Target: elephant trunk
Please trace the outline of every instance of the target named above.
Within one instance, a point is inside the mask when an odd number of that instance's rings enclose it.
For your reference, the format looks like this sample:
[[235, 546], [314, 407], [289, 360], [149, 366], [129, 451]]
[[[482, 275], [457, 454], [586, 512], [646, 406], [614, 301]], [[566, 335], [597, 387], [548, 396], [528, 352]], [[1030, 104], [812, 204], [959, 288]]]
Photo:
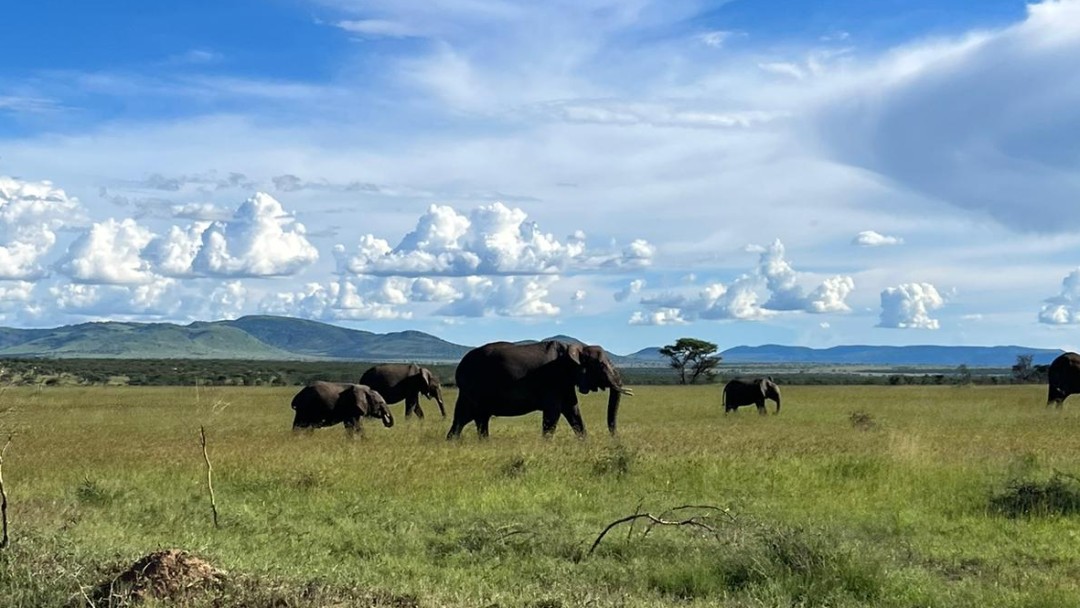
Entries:
[[777, 394], [775, 398], [776, 408], [775, 412], [777, 415], [780, 411], [781, 407], [781, 399], [779, 394]]
[[442, 395], [440, 386], [434, 386], [434, 398], [440, 410], [440, 412], [443, 418], [446, 416], [445, 412], [444, 403]]
[[616, 434], [617, 426], [617, 415], [623, 391], [622, 387], [612, 387], [609, 391], [609, 395], [607, 415], [607, 421], [609, 430], [612, 435]]

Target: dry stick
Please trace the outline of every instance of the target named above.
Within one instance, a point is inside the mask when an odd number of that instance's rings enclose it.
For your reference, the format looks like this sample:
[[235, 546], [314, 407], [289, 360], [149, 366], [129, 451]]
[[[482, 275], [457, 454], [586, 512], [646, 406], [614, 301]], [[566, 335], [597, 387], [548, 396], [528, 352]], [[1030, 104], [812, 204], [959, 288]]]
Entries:
[[207, 453], [207, 446], [205, 430], [204, 426], [200, 426], [200, 431], [202, 451], [206, 465], [207, 473], [207, 484], [210, 497], [210, 501], [213, 518], [214, 527], [219, 528], [218, 514], [214, 492], [212, 484], [212, 466]]
[[609, 531], [618, 525], [640, 519], [648, 519], [653, 525], [674, 526], [688, 526], [701, 528], [715, 535], [717, 531], [712, 527], [699, 521], [697, 517], [691, 517], [684, 520], [672, 521], [662, 519], [647, 513], [639, 513], [618, 519], [610, 523], [599, 535], [593, 543], [585, 557], [591, 556], [599, 544]]
[[9, 435], [5, 444], [0, 451], [0, 517], [2, 517], [2, 536], [0, 536], [0, 548], [6, 548], [9, 543], [8, 500], [3, 480], [2, 469], [4, 456], [12, 441], [12, 436]]

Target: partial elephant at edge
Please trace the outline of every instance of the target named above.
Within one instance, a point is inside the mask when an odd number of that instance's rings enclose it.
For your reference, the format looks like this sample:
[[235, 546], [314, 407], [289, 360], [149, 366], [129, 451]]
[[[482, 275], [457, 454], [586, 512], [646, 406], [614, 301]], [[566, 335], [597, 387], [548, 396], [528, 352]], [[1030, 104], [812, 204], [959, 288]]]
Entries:
[[1067, 397], [1073, 394], [1080, 393], [1080, 354], [1073, 352], [1065, 352], [1053, 360], [1048, 371], [1048, 393], [1047, 406], [1055, 405], [1060, 409]]

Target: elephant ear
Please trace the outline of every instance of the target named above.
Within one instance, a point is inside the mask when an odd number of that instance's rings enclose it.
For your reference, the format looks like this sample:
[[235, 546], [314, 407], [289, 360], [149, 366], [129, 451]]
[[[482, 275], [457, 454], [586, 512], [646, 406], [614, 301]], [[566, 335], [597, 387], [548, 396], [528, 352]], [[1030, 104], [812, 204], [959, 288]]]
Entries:
[[366, 416], [371, 410], [370, 396], [366, 393], [370, 391], [365, 391], [358, 385], [352, 385], [348, 391], [348, 397], [347, 401], [351, 402], [351, 405], [357, 410], [361, 416]]
[[434, 378], [433, 374], [429, 370], [425, 368], [420, 368], [420, 373], [424, 382], [424, 383], [428, 390], [433, 390], [437, 383]]

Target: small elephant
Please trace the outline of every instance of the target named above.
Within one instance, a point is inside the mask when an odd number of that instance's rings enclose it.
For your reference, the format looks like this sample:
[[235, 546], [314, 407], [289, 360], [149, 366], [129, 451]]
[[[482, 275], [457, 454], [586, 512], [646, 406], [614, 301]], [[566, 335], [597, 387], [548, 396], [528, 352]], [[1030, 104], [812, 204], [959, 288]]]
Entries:
[[776, 405], [775, 414], [779, 413], [781, 405], [781, 400], [779, 388], [771, 378], [759, 378], [754, 380], [744, 379], [733, 379], [726, 384], [723, 390], [723, 403], [725, 413], [737, 410], [739, 406], [754, 404], [761, 415], [766, 415], [766, 398], [774, 401]]
[[405, 400], [405, 417], [410, 417], [415, 410], [417, 418], [424, 419], [424, 414], [419, 402], [419, 394], [435, 400], [443, 417], [446, 417], [439, 378], [428, 369], [412, 364], [382, 364], [370, 368], [361, 376], [360, 383], [377, 391], [390, 405]]
[[367, 386], [356, 384], [346, 384], [317, 381], [300, 390], [292, 400], [291, 406], [295, 413], [293, 430], [327, 427], [343, 423], [347, 434], [351, 436], [355, 433], [364, 436], [360, 421], [363, 416], [381, 419], [385, 427], [392, 427], [394, 422], [386, 402], [379, 393]]
[[1048, 373], [1049, 388], [1047, 406], [1056, 405], [1059, 409], [1063, 404], [1064, 400], [1070, 395], [1080, 393], [1080, 354], [1073, 352], [1066, 352], [1054, 359], [1049, 368]]

